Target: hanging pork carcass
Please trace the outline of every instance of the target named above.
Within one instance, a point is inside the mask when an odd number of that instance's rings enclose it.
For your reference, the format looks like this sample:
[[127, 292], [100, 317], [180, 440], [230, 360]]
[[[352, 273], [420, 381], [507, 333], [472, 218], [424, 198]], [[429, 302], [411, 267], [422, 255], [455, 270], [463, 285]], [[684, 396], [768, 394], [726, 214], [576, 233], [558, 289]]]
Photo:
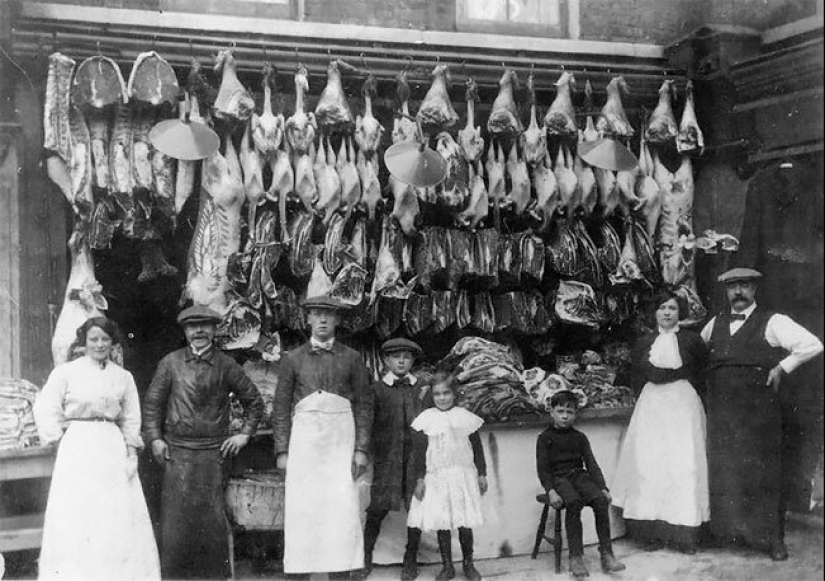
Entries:
[[458, 116], [451, 103], [448, 92], [449, 75], [447, 65], [439, 64], [432, 70], [433, 82], [419, 107], [416, 118], [422, 129], [426, 135], [432, 135], [452, 127], [458, 120]]
[[576, 116], [572, 101], [572, 93], [575, 89], [576, 85], [574, 76], [565, 70], [555, 84], [557, 88], [557, 94], [545, 116], [544, 121], [548, 135], [571, 139], [576, 137], [578, 133], [578, 127], [576, 121]]
[[704, 151], [704, 141], [703, 134], [699, 126], [694, 106], [693, 88], [692, 81], [688, 81], [686, 88], [686, 100], [680, 124], [676, 142], [678, 152], [683, 153], [693, 152], [697, 150], [702, 154]]
[[672, 106], [672, 99], [675, 93], [675, 85], [673, 80], [668, 79], [663, 82], [659, 90], [659, 99], [657, 105], [651, 115], [647, 126], [645, 130], [645, 136], [647, 141], [655, 145], [663, 145], [673, 143], [678, 134], [678, 126], [675, 119]]
[[[307, 69], [299, 63], [294, 76], [295, 94], [296, 99], [294, 113], [285, 121], [285, 131], [288, 145], [293, 155], [300, 156], [309, 153], [317, 131], [317, 125], [314, 113], [306, 113], [305, 108], [305, 96], [309, 89]], [[297, 162], [296, 164], [296, 190], [297, 186]]]
[[629, 94], [627, 83], [621, 75], [611, 79], [606, 88], [607, 100], [596, 123], [596, 129], [600, 136], [605, 138], [625, 140], [631, 138], [635, 133], [626, 115], [621, 98], [621, 93]]
[[363, 116], [359, 115], [356, 117], [354, 139], [359, 148], [369, 159], [377, 151], [383, 136], [385, 130], [378, 120], [374, 117], [372, 109], [372, 100], [377, 93], [377, 82], [373, 74], [369, 73], [362, 87], [362, 92], [365, 102], [365, 111]]
[[[190, 66], [190, 70], [187, 80], [188, 97], [189, 101], [188, 106], [189, 120], [196, 122], [203, 123], [207, 122], [203, 115], [201, 105], [206, 110], [206, 99], [209, 88], [202, 71], [202, 67], [199, 61], [193, 59]], [[184, 205], [194, 191], [196, 174], [198, 168], [202, 165], [201, 161], [178, 160], [175, 189], [175, 211], [176, 215], [180, 213]], [[181, 120], [185, 120], [187, 108], [185, 105], [180, 107]]]
[[214, 103], [215, 116], [219, 119], [230, 121], [246, 122], [254, 112], [254, 101], [251, 95], [237, 77], [237, 63], [231, 50], [226, 49], [220, 51], [217, 55], [214, 68], [215, 73], [222, 75], [217, 96]]
[[354, 124], [354, 120], [343, 89], [339, 67], [342, 63], [338, 60], [331, 60], [327, 69], [327, 83], [320, 97], [315, 109], [315, 118], [319, 128], [325, 134], [336, 132], [351, 133]]
[[513, 91], [518, 85], [516, 72], [508, 67], [503, 74], [499, 82], [499, 92], [493, 104], [488, 118], [487, 127], [489, 134], [494, 137], [514, 137], [520, 135], [523, 129]]
[[[191, 300], [196, 304], [206, 305], [222, 314], [226, 313], [228, 306], [225, 293], [228, 289], [227, 264], [230, 255], [240, 248], [241, 208], [245, 197], [241, 175], [238, 170], [239, 162], [233, 162], [217, 151], [204, 161], [199, 211], [194, 234], [189, 250], [187, 265], [188, 271], [182, 301]], [[236, 155], [228, 139], [225, 153], [229, 156]]]

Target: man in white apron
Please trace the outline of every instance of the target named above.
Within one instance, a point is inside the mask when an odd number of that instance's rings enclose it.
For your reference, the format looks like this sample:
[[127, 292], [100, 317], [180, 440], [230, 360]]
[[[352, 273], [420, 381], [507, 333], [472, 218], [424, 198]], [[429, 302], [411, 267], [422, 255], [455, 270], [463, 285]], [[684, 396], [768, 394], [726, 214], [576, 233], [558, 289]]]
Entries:
[[311, 333], [310, 340], [287, 354], [281, 366], [278, 386], [273, 405], [273, 426], [277, 467], [285, 471], [284, 556], [284, 572], [288, 574], [339, 573], [348, 576], [348, 572], [363, 567], [363, 540], [358, 492], [355, 481], [366, 469], [372, 421], [372, 395], [367, 367], [359, 353], [335, 340], [335, 333], [344, 305], [335, 299], [323, 296], [307, 299], [304, 304]]

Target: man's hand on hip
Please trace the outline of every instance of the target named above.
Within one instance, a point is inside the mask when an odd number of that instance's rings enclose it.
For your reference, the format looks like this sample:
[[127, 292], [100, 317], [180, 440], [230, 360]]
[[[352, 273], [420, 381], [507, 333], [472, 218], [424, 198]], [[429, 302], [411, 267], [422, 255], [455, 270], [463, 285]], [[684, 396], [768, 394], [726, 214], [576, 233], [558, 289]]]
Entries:
[[356, 480], [362, 475], [366, 472], [367, 467], [368, 463], [368, 457], [364, 452], [360, 451], [355, 451], [353, 456], [352, 467], [352, 471], [353, 479]]
[[221, 446], [221, 453], [224, 458], [229, 455], [234, 456], [249, 443], [250, 437], [244, 434], [237, 434], [225, 440]]

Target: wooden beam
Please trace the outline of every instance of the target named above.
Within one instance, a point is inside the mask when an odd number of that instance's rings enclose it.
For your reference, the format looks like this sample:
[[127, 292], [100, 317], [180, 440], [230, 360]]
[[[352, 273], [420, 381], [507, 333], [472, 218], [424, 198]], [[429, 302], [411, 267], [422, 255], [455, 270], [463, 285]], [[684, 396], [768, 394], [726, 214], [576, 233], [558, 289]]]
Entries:
[[768, 107], [790, 101], [797, 101], [821, 95], [825, 92], [822, 86], [783, 95], [775, 96], [754, 101], [737, 104], [732, 109], [732, 113], [739, 113]]
[[808, 154], [823, 151], [825, 147], [822, 141], [817, 143], [783, 148], [756, 153], [748, 156], [749, 163], [755, 163]]

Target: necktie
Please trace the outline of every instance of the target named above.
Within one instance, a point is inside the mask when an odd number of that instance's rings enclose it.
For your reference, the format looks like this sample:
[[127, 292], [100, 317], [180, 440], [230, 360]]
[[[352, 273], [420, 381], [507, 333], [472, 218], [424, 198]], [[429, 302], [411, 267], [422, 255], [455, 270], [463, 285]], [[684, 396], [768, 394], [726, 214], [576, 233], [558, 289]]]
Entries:
[[746, 319], [746, 315], [742, 314], [732, 313], [730, 316], [730, 320], [733, 321], [745, 321]]
[[333, 345], [332, 341], [321, 342], [317, 342], [313, 341], [312, 344], [312, 352], [316, 353], [325, 351], [331, 353]]

